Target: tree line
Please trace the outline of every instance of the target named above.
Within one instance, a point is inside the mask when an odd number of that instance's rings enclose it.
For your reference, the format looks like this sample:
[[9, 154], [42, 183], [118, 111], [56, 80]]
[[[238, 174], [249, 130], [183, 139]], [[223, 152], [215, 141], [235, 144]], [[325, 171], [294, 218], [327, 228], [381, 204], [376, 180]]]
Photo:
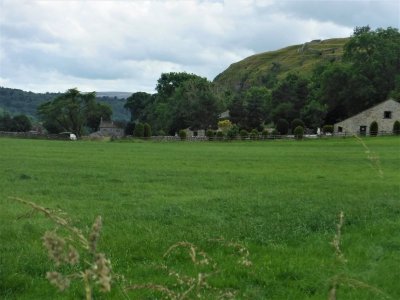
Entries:
[[218, 114], [225, 110], [229, 110], [231, 122], [241, 129], [250, 130], [254, 129], [261, 130], [266, 126], [273, 126], [298, 119], [302, 120], [306, 127], [315, 129], [326, 124], [333, 124], [387, 99], [389, 96], [400, 101], [400, 35], [398, 29], [392, 28], [372, 30], [367, 27], [356, 27], [350, 39], [345, 45], [342, 60], [322, 63], [315, 67], [311, 76], [306, 77], [298, 74], [289, 74], [283, 79], [251, 87], [236, 94], [231, 91], [222, 91], [213, 83], [194, 74], [182, 73], [165, 73], [158, 79], [155, 94], [140, 92], [132, 94], [127, 100], [125, 106], [131, 113], [131, 129], [135, 123], [149, 123], [156, 133], [173, 134], [184, 128], [190, 128], [191, 130], [217, 128]]

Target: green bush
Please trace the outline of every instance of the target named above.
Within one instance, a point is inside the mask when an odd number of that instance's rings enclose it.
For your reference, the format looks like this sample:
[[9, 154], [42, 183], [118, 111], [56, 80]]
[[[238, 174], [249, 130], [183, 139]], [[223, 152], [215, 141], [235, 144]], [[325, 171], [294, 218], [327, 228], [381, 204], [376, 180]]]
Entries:
[[291, 123], [291, 128], [294, 134], [294, 130], [299, 126], [303, 127], [304, 128], [305, 128], [305, 124], [304, 123], [302, 120], [297, 118], [298, 119], [294, 119]]
[[398, 120], [394, 122], [393, 127], [393, 134], [396, 135], [400, 135], [400, 123]]
[[152, 132], [151, 127], [148, 123], [145, 123], [144, 126], [144, 137], [147, 137], [148, 138], [152, 136]]
[[375, 121], [373, 121], [370, 125], [370, 136], [377, 136], [378, 132], [378, 123]]
[[240, 130], [240, 136], [242, 140], [246, 139], [249, 135], [248, 131], [244, 129]]
[[185, 140], [187, 136], [187, 134], [185, 130], [180, 130], [178, 134], [181, 140]]
[[257, 129], [252, 129], [252, 131], [250, 133], [250, 138], [253, 140], [255, 140], [259, 138], [259, 133]]
[[227, 132], [227, 137], [232, 140], [233, 139], [234, 139], [238, 136], [239, 132], [239, 127], [238, 129], [237, 125], [233, 125]]
[[144, 125], [142, 123], [138, 123], [138, 125], [137, 123], [133, 132], [133, 135], [136, 137], [143, 137], [144, 135]]
[[216, 134], [216, 138], [219, 140], [223, 140], [224, 137], [224, 133], [221, 131], [217, 131]]
[[133, 131], [135, 130], [135, 123], [131, 122], [128, 122], [125, 127], [125, 135], [133, 135]]
[[285, 119], [279, 119], [277, 122], [276, 126], [276, 130], [282, 135], [286, 135], [288, 132], [289, 128], [289, 124], [287, 120]]
[[210, 140], [212, 140], [214, 136], [214, 131], [210, 129], [209, 128], [206, 132], [206, 137]]
[[326, 133], [333, 133], [334, 129], [334, 126], [332, 125], [324, 125], [323, 128], [323, 132]]
[[303, 126], [297, 126], [294, 130], [294, 132], [295, 138], [299, 140], [303, 138], [304, 134], [304, 130]]

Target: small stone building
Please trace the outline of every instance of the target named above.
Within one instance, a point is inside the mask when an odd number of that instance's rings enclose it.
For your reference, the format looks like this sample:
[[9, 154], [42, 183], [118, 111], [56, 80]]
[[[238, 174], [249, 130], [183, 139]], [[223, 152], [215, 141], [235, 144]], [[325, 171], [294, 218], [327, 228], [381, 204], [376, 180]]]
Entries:
[[117, 127], [112, 121], [105, 121], [101, 119], [99, 127], [99, 131], [90, 134], [90, 136], [95, 137], [122, 137], [124, 134], [124, 129], [122, 128]]
[[106, 136], [123, 136], [124, 132], [125, 131], [121, 128], [119, 128], [111, 121], [105, 121], [101, 120], [99, 127], [99, 132], [100, 130], [101, 135]]
[[358, 114], [340, 122], [334, 124], [334, 133], [338, 135], [343, 134], [350, 134], [369, 135], [371, 123], [375, 121], [378, 125], [378, 133], [392, 133], [393, 129], [394, 121], [399, 120], [400, 122], [400, 103], [392, 99], [389, 99], [368, 109], [363, 111]]

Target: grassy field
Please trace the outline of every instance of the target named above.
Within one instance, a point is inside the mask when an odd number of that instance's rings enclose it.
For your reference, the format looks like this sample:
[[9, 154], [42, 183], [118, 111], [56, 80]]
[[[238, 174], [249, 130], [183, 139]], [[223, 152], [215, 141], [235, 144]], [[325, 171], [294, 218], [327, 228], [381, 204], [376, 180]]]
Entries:
[[[392, 137], [364, 139], [370, 153], [355, 138], [305, 141], [170, 143], [140, 142], [75, 142], [13, 139], [0, 138], [0, 299], [83, 299], [82, 284], [76, 282], [66, 292], [60, 293], [44, 279], [46, 272], [55, 268], [42, 245], [41, 238], [46, 230], [54, 228], [54, 224], [40, 214], [19, 218], [29, 209], [8, 197], [19, 197], [53, 209], [60, 208], [68, 214], [76, 226], [87, 232], [97, 215], [102, 215], [104, 223], [99, 248], [110, 258], [114, 272], [124, 275], [128, 284], [162, 284], [173, 288], [173, 280], [163, 265], [182, 274], [194, 274], [198, 271], [184, 251], [167, 257], [162, 256], [170, 246], [181, 241], [191, 242], [204, 251], [218, 264], [218, 272], [209, 278], [209, 284], [221, 291], [233, 291], [238, 299], [327, 299], [333, 277], [340, 275], [344, 283], [337, 291], [337, 299], [400, 299], [400, 139]], [[345, 212], [345, 222], [342, 229], [341, 248], [348, 263], [338, 263], [331, 242], [335, 234], [339, 211]], [[132, 299], [161, 299], [161, 293], [139, 290], [126, 293]], [[95, 293], [95, 299], [125, 299], [120, 287], [114, 287], [109, 294]], [[238, 262], [242, 257], [234, 243], [239, 243], [248, 249], [251, 267]], [[216, 298], [216, 293], [206, 291], [206, 299]]]

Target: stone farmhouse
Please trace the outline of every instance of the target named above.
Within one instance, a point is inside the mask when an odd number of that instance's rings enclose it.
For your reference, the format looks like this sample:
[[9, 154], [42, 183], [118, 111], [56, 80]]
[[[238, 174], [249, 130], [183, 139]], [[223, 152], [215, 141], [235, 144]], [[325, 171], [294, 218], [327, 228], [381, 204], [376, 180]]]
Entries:
[[99, 131], [90, 134], [90, 136], [95, 137], [122, 137], [124, 134], [124, 129], [120, 128], [119, 128], [111, 121], [105, 121], [101, 119], [99, 127]]
[[368, 109], [363, 111], [358, 114], [340, 122], [334, 124], [334, 133], [338, 135], [343, 134], [350, 134], [369, 135], [371, 123], [375, 121], [378, 125], [378, 133], [392, 133], [394, 123], [396, 120], [400, 121], [400, 103], [392, 99], [389, 99]]

